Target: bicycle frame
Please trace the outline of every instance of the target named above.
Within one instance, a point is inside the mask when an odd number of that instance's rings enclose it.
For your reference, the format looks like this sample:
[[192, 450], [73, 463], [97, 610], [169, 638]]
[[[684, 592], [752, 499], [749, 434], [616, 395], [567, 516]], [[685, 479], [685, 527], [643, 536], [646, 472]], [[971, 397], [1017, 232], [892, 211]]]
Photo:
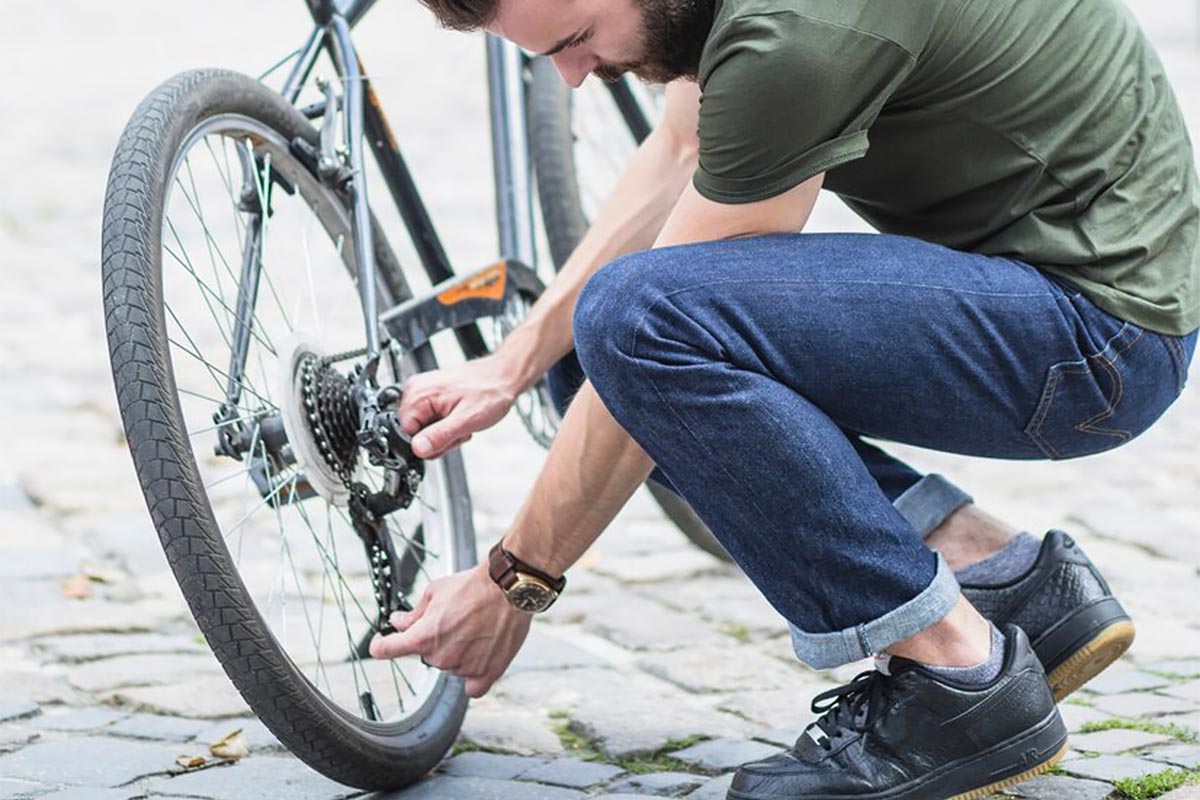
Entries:
[[[525, 79], [529, 57], [510, 41], [488, 34], [486, 49], [493, 173], [500, 261], [471, 273], [456, 276], [351, 38], [351, 30], [374, 5], [376, 0], [305, 0], [314, 23], [280, 91], [294, 105], [320, 54], [327, 49], [344, 90], [340, 108], [347, 153], [354, 265], [364, 322], [366, 366], [358, 378], [364, 427], [378, 414], [376, 372], [381, 355], [380, 325], [388, 331], [389, 339], [406, 351], [425, 343], [436, 331], [452, 329], [467, 359], [485, 355], [489, 350], [474, 320], [499, 315], [515, 295], [538, 296], [543, 286], [537, 276], [531, 162], [527, 132], [527, 98]], [[400, 305], [381, 310], [377, 290], [377, 272], [364, 160], [364, 138], [372, 154], [434, 291], [419, 298], [398, 298]], [[636, 141], [642, 141], [651, 128], [625, 80], [609, 84], [615, 102]], [[254, 303], [261, 262], [258, 237], [249, 237], [244, 254], [238, 307]], [[242, 374], [246, 347], [238, 346], [232, 354], [225, 412], [235, 408], [239, 390], [234, 377]], [[328, 90], [325, 102], [301, 110], [310, 118], [339, 113]], [[248, 342], [252, 314], [238, 315], [234, 335], [239, 345]], [[332, 119], [325, 118], [321, 140], [332, 137]], [[249, 227], [254, 231], [267, 209], [259, 209]], [[335, 173], [340, 166], [332, 162], [323, 166]]]

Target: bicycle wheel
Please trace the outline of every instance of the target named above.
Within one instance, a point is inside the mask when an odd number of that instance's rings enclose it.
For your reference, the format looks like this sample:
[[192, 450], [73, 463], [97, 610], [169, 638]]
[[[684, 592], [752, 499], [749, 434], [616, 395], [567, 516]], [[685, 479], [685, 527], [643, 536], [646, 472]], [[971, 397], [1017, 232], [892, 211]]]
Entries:
[[[102, 249], [104, 304], [113, 376], [136, 473], [171, 567], [201, 630], [232, 682], [256, 714], [291, 751], [323, 774], [351, 786], [375, 789], [403, 786], [425, 775], [451, 747], [466, 709], [463, 681], [409, 659], [376, 662], [364, 650], [379, 621], [380, 604], [360, 520], [348, 508], [349, 480], [374, 489], [389, 476], [357, 450], [347, 378], [360, 364], [365, 325], [354, 281], [353, 241], [345, 196], [328, 188], [304, 163], [305, 146], [318, 142], [315, 128], [283, 98], [250, 78], [225, 70], [186, 72], [162, 84], [138, 107], [115, 149], [105, 200]], [[476, 561], [469, 498], [462, 460], [457, 451], [425, 464], [414, 503], [381, 516], [379, 540], [394, 549], [394, 586], [415, 599], [431, 579], [469, 567]], [[379, 227], [374, 225], [382, 308], [410, 296], [403, 274]], [[380, 386], [437, 365], [426, 345], [407, 355], [388, 348], [380, 368]], [[251, 322], [242, 373], [235, 366], [241, 320]], [[249, 279], [242, 257], [258, 242], [259, 280]]]
[[[623, 79], [628, 89], [622, 100], [637, 102], [637, 110], [631, 116], [622, 112], [608, 87], [592, 76], [578, 90], [571, 91], [561, 79], [549, 59], [536, 57], [531, 63], [530, 114], [530, 145], [540, 206], [550, 252], [556, 269], [560, 269], [584, 235], [591, 219], [612, 190], [638, 144], [636, 129], [643, 121], [653, 124], [661, 114], [661, 93], [627, 77]], [[725, 561], [731, 560], [726, 550], [684, 499], [653, 480], [646, 485], [666, 515], [696, 546]]]

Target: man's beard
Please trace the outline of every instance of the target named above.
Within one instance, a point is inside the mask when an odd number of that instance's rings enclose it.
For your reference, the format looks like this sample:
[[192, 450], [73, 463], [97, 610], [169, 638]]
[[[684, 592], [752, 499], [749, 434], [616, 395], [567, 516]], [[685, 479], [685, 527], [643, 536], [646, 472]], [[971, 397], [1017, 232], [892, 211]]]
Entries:
[[714, 0], [635, 0], [641, 17], [643, 34], [642, 49], [644, 56], [638, 61], [604, 65], [592, 71], [604, 81], [616, 81], [627, 71], [649, 83], [667, 83], [681, 77], [695, 80], [698, 70], [700, 56], [713, 22]]

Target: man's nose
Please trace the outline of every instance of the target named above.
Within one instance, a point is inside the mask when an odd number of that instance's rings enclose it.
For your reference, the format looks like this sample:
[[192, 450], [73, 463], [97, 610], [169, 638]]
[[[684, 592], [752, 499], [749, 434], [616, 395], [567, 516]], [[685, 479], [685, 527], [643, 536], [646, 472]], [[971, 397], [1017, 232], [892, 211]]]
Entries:
[[578, 88], [590, 72], [599, 64], [599, 60], [592, 56], [574, 53], [562, 53], [551, 56], [551, 60], [564, 82], [572, 88]]

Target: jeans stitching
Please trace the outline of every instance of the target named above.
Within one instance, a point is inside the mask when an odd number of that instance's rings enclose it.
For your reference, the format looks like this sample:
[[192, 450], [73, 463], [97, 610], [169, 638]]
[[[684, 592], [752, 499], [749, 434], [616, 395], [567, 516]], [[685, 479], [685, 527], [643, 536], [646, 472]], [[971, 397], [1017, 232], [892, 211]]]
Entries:
[[1123, 395], [1124, 389], [1123, 377], [1115, 365], [1115, 360], [1119, 355], [1127, 350], [1142, 337], [1145, 331], [1138, 329], [1137, 335], [1125, 345], [1112, 353], [1111, 357], [1107, 356], [1102, 353], [1097, 355], [1097, 359], [1114, 380], [1114, 389], [1109, 398], [1108, 406], [1105, 411], [1075, 426], [1076, 430], [1081, 432], [1115, 436], [1123, 443], [1132, 438], [1132, 433], [1124, 429], [1107, 429], [1094, 427], [1095, 424], [1112, 416]]
[[1177, 391], [1181, 391], [1186, 381], [1186, 354], [1182, 343], [1179, 338], [1174, 336], [1164, 334], [1157, 337], [1166, 344], [1176, 372], [1177, 380]]

